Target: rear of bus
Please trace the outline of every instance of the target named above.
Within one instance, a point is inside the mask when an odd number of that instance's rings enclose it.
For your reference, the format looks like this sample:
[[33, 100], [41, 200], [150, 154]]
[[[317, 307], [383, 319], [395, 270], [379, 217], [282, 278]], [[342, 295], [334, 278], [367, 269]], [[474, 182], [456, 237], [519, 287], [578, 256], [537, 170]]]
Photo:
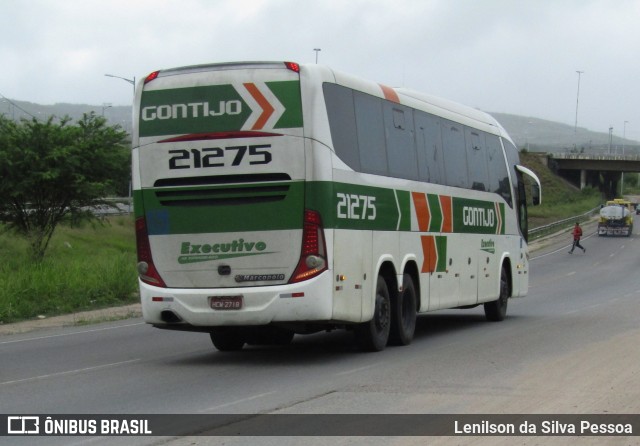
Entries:
[[134, 112], [133, 173], [139, 277], [143, 315], [146, 322], [161, 328], [203, 331], [222, 326], [256, 326], [289, 321], [318, 321], [331, 319], [330, 288], [325, 239], [321, 216], [312, 209], [305, 209], [305, 174], [309, 148], [304, 136], [299, 67], [292, 63], [241, 63], [189, 67], [153, 72], [138, 86]]

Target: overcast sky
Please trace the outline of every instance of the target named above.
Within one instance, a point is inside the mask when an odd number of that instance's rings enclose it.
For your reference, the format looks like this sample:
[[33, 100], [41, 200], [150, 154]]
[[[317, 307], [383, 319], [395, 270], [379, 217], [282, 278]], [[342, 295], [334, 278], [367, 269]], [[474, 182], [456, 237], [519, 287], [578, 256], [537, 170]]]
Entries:
[[[578, 126], [606, 133], [611, 125], [615, 135], [640, 140], [640, 0], [154, 0], [0, 0], [0, 94], [11, 99], [47, 104], [60, 103], [131, 105], [132, 87], [123, 80], [105, 77], [106, 73], [136, 80], [157, 69], [213, 62], [252, 60], [283, 60], [305, 63], [318, 63], [393, 86], [402, 86], [450, 99], [487, 111], [509, 113], [551, 120], [574, 125], [578, 98]], [[0, 98], [0, 113], [6, 107]]]

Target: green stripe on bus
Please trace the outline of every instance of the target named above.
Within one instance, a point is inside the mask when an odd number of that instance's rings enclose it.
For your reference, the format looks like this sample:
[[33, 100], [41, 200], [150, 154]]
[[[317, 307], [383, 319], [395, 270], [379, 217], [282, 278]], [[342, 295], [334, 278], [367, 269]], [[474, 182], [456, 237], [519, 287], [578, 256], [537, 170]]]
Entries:
[[434, 194], [427, 194], [427, 202], [428, 202], [431, 219], [430, 218], [429, 231], [432, 232], [440, 232], [443, 220], [443, 216], [438, 195]]
[[[135, 195], [144, 202], [144, 212], [147, 222], [149, 233], [154, 235], [257, 231], [302, 229], [304, 194], [304, 181], [295, 181], [284, 183], [253, 184], [242, 187], [234, 186], [230, 193], [229, 187], [219, 186], [181, 188], [165, 188], [145, 189]], [[280, 193], [270, 191], [282, 185], [286, 190]], [[262, 185], [267, 192], [259, 192]]]
[[[140, 217], [143, 211], [147, 218], [151, 234], [169, 234], [260, 231], [298, 229], [302, 228], [302, 216], [304, 208], [320, 211], [325, 229], [336, 229], [383, 231], [411, 231], [412, 211], [410, 191], [346, 183], [317, 181], [313, 182], [293, 181], [286, 182], [220, 186], [146, 189], [134, 192], [134, 198], [136, 217]], [[451, 197], [453, 220], [452, 233], [505, 234], [505, 204], [491, 201]], [[440, 195], [426, 193], [430, 218], [427, 232], [440, 233], [444, 219]], [[438, 241], [445, 244], [439, 247], [446, 250], [446, 242]]]
[[496, 210], [495, 202], [453, 197], [452, 201], [453, 205], [453, 232], [460, 233], [491, 234], [505, 234], [504, 221], [504, 205], [501, 204], [499, 214]]
[[285, 108], [285, 111], [274, 126], [275, 129], [284, 128], [298, 128], [303, 126], [302, 113], [302, 108], [299, 81], [275, 81], [265, 83]]
[[[265, 111], [259, 106], [253, 111], [233, 85], [209, 85], [194, 87], [143, 91], [140, 105], [139, 128], [140, 137], [233, 131], [242, 130], [253, 112], [259, 115]], [[299, 81], [275, 81], [264, 83], [284, 108], [273, 129], [302, 127], [302, 110]], [[272, 108], [271, 113], [280, 108], [278, 104], [269, 104]], [[242, 94], [249, 95], [248, 91]]]

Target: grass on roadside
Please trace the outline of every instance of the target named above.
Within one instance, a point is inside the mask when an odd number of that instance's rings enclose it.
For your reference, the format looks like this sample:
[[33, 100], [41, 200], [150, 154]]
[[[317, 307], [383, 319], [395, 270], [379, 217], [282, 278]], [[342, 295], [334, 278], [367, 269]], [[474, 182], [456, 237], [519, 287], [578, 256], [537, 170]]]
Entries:
[[599, 206], [603, 200], [601, 193], [595, 188], [587, 188], [581, 191], [553, 173], [541, 160], [540, 154], [520, 152], [521, 163], [533, 170], [541, 180], [542, 186], [542, 204], [538, 206], [530, 206], [528, 210], [529, 216], [529, 227], [534, 228], [571, 217], [580, 215]]
[[33, 318], [41, 315], [50, 316], [137, 302], [137, 278], [136, 269], [135, 239], [132, 217], [112, 217], [103, 223], [95, 222], [87, 223], [81, 228], [58, 227], [43, 261], [35, 264], [28, 256], [27, 242], [6, 232], [0, 233], [0, 250], [2, 254], [0, 264], [0, 322], [8, 323]]

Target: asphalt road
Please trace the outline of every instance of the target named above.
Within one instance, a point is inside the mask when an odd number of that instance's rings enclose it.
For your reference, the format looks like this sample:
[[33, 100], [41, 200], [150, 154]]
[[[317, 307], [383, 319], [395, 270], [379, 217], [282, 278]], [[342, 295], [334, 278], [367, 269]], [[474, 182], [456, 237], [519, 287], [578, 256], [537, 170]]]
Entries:
[[[345, 414], [474, 413], [640, 413], [640, 375], [636, 371], [639, 362], [640, 256], [637, 236], [618, 238], [588, 237], [582, 241], [588, 252], [567, 253], [569, 238], [567, 234], [533, 254], [529, 296], [510, 301], [507, 320], [499, 323], [486, 322], [482, 309], [442, 311], [419, 318], [413, 343], [404, 347], [389, 347], [381, 353], [357, 353], [346, 331], [296, 337], [288, 347], [249, 347], [240, 352], [224, 353], [214, 350], [207, 334], [169, 332], [154, 329], [137, 319], [80, 327], [52, 329], [0, 337], [0, 414], [166, 413], [213, 414], [300, 413]], [[11, 444], [97, 444], [248, 444], [244, 437], [133, 438], [54, 438], [8, 439]], [[352, 437], [331, 439], [335, 444], [425, 444], [424, 440], [411, 437], [365, 440]], [[250, 444], [326, 444], [326, 438], [253, 438]], [[465, 438], [431, 438], [428, 444], [471, 444]], [[521, 437], [518, 444], [538, 444]]]

